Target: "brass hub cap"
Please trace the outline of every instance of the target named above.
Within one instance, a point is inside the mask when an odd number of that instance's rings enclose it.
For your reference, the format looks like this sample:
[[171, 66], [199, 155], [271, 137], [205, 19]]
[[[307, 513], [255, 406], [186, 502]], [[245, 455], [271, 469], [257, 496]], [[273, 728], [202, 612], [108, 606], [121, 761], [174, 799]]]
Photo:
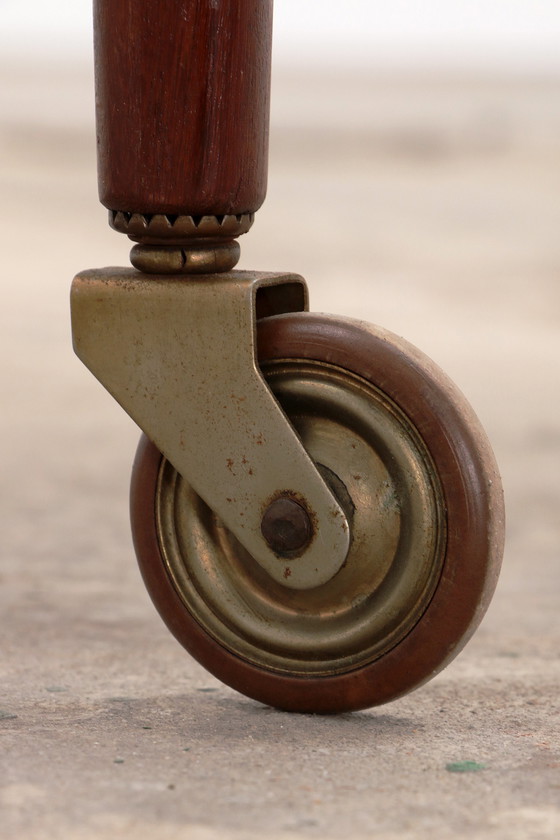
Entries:
[[314, 361], [278, 360], [262, 365], [267, 381], [347, 514], [353, 538], [345, 564], [331, 580], [313, 590], [297, 591], [278, 584], [252, 559], [167, 461], [162, 461], [158, 481], [156, 511], [159, 543], [170, 578], [187, 609], [215, 640], [241, 658], [273, 672], [307, 675], [339, 674], [361, 667], [388, 652], [414, 627], [428, 606], [441, 574], [445, 544], [445, 514], [441, 489], [430, 457], [420, 437], [397, 406], [374, 386], [338, 367]]

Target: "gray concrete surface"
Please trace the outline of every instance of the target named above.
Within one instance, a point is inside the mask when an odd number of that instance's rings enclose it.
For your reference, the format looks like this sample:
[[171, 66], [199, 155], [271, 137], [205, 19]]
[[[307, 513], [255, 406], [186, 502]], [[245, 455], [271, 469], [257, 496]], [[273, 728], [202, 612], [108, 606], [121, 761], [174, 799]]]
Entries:
[[[261, 706], [218, 684], [181, 650], [156, 616], [136, 570], [127, 523], [128, 477], [137, 430], [71, 354], [67, 297], [71, 276], [83, 267], [127, 263], [127, 243], [108, 229], [96, 199], [92, 98], [87, 71], [81, 69], [1, 66], [0, 205], [3, 256], [0, 343], [2, 449], [0, 575], [0, 838], [47, 838], [165, 840], [287, 840], [319, 837], [390, 840], [558, 838], [560, 831], [559, 620], [560, 380], [560, 80], [444, 79], [385, 75], [276, 79], [269, 198], [243, 248], [243, 267], [297, 270], [311, 282], [313, 309], [360, 316], [401, 333], [438, 361], [465, 391], [486, 425], [501, 465], [508, 504], [508, 541], [503, 575], [487, 618], [466, 651], [439, 677], [412, 695], [379, 709], [338, 717], [290, 716]], [[451, 764], [476, 762], [473, 772], [452, 772]]]

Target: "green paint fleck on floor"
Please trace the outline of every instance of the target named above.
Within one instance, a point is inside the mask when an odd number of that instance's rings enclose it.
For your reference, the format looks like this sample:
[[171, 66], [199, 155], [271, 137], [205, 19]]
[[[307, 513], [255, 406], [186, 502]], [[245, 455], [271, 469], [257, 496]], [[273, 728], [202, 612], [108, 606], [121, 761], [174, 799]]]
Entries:
[[454, 773], [460, 773], [477, 772], [486, 769], [486, 765], [473, 761], [468, 760], [464, 761], [454, 762], [446, 764], [446, 771]]

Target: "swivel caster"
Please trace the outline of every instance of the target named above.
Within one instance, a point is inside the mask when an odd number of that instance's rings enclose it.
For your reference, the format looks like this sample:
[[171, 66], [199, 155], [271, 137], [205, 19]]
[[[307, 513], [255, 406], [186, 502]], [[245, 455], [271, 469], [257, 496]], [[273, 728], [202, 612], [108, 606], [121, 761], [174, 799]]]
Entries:
[[[298, 275], [232, 272], [239, 248], [233, 238], [246, 230], [263, 196], [271, 3], [253, 0], [216, 5], [205, 0], [181, 0], [179, 12], [152, 0], [141, 17], [129, 17], [128, 3], [97, 0], [96, 19], [102, 201], [111, 208], [112, 225], [137, 241], [131, 257], [138, 270], [108, 269], [78, 274], [73, 287], [74, 343], [79, 356], [144, 430], [132, 474], [131, 503], [132, 535], [142, 575], [155, 606], [178, 641], [214, 675], [247, 696], [286, 710], [323, 713], [360, 709], [392, 700], [426, 682], [455, 656], [476, 629], [492, 596], [502, 556], [503, 508], [500, 479], [488, 441], [468, 404], [442, 372], [415, 348], [385, 330], [356, 321], [308, 313], [306, 285]], [[241, 113], [229, 112], [221, 88], [232, 83]], [[167, 87], [158, 93], [134, 67], [146, 67]], [[215, 122], [213, 142], [201, 149], [201, 128]], [[252, 140], [251, 166], [247, 166], [247, 125], [262, 129]], [[183, 186], [177, 187], [176, 169], [186, 170]], [[154, 167], [153, 148], [167, 149]], [[123, 137], [133, 141], [123, 154]]]

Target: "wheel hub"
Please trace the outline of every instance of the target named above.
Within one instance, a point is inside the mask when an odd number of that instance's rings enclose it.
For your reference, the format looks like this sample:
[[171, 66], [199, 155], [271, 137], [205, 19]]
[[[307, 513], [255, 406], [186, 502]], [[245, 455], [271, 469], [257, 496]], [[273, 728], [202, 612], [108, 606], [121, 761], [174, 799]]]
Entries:
[[[268, 382], [351, 523], [351, 545], [346, 563], [329, 582], [310, 590], [293, 590], [270, 578], [168, 463], [162, 462], [156, 503], [159, 538], [167, 569], [176, 590], [193, 616], [220, 644], [246, 660], [273, 671], [321, 675], [347, 672], [377, 658], [397, 644], [422, 616], [437, 585], [442, 568], [445, 531], [444, 507], [440, 487], [424, 444], [396, 406], [372, 385], [341, 369], [318, 362], [278, 361], [263, 367]], [[281, 496], [271, 503], [263, 516], [263, 533], [282, 556], [287, 576], [309, 534], [308, 514], [295, 500]]]

